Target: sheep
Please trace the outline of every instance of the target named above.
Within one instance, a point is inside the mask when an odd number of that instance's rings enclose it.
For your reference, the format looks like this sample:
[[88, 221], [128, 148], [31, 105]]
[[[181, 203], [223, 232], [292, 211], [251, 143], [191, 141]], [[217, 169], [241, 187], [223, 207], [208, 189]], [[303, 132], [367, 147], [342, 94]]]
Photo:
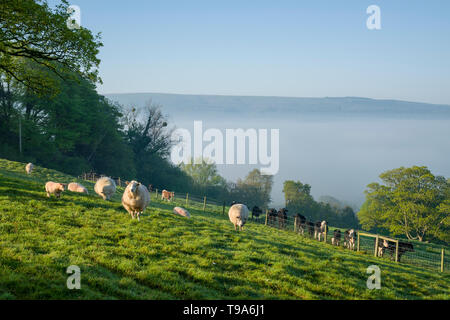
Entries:
[[57, 183], [50, 181], [48, 181], [45, 185], [45, 189], [48, 197], [50, 198], [50, 194], [53, 194], [57, 197], [55, 198], [60, 198], [61, 193], [65, 191], [67, 187], [67, 185], [62, 183]]
[[94, 187], [94, 191], [99, 195], [105, 200], [109, 200], [115, 192], [116, 190], [116, 185], [113, 179], [112, 179], [108, 177], [103, 177], [99, 179], [98, 179]]
[[78, 183], [74, 182], [72, 182], [68, 184], [68, 191], [80, 193], [83, 193], [88, 194], [88, 190], [82, 185]]
[[190, 218], [190, 214], [186, 209], [179, 207], [175, 207], [173, 210], [174, 213], [180, 215], [184, 217]]
[[26, 172], [27, 174], [31, 174], [34, 168], [34, 165], [32, 163], [28, 163], [25, 167]]
[[234, 224], [235, 228], [235, 230], [237, 230], [237, 226], [239, 226], [239, 231], [243, 230], [243, 227], [247, 220], [249, 216], [249, 211], [246, 205], [242, 204], [234, 204], [229, 210], [228, 214], [229, 216], [230, 221]]
[[140, 220], [139, 215], [144, 212], [144, 211], [150, 202], [150, 194], [145, 186], [134, 180], [129, 183], [124, 191], [122, 198], [122, 204], [124, 208], [128, 211], [133, 219], [137, 216], [138, 221]]

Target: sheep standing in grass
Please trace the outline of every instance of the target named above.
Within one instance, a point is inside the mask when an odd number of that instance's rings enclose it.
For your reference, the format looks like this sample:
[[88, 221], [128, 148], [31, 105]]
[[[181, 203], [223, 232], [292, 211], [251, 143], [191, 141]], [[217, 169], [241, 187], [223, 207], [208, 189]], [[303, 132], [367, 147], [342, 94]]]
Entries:
[[228, 214], [230, 221], [234, 224], [235, 228], [235, 230], [237, 230], [237, 226], [239, 226], [239, 231], [243, 230], [243, 227], [247, 220], [249, 216], [249, 211], [246, 205], [242, 204], [235, 204], [230, 207]]
[[31, 174], [34, 168], [34, 165], [32, 163], [28, 163], [25, 168], [27, 174]]
[[93, 190], [105, 200], [109, 200], [115, 192], [116, 190], [116, 185], [113, 179], [112, 179], [108, 177], [101, 177], [96, 183]]
[[65, 191], [67, 185], [62, 183], [56, 183], [54, 182], [50, 181], [45, 184], [45, 188], [47, 195], [47, 197], [50, 197], [51, 194], [53, 194], [57, 197], [55, 198], [60, 198], [61, 193]]
[[123, 194], [122, 199], [122, 204], [124, 207], [130, 214], [133, 220], [137, 216], [138, 221], [140, 220], [139, 215], [144, 212], [144, 211], [150, 202], [150, 194], [145, 186], [138, 182], [133, 180], [127, 186]]
[[74, 182], [68, 184], [68, 190], [72, 192], [74, 192], [88, 194], [88, 190], [82, 185], [78, 183]]

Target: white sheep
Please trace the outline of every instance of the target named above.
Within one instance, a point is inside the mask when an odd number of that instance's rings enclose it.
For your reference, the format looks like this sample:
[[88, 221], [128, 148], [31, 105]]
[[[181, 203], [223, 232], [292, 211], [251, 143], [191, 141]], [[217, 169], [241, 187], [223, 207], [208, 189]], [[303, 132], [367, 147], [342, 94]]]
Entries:
[[99, 179], [98, 180], [94, 187], [94, 191], [99, 195], [105, 200], [109, 200], [115, 192], [116, 190], [116, 185], [113, 179], [112, 179], [108, 177], [103, 177]]
[[174, 213], [184, 217], [190, 218], [190, 214], [186, 209], [179, 207], [175, 207], [173, 210]]
[[49, 181], [45, 184], [45, 188], [47, 195], [47, 197], [50, 197], [51, 194], [53, 194], [58, 198], [60, 198], [61, 193], [65, 191], [67, 186], [66, 184], [61, 183], [57, 183], [50, 181]]
[[26, 172], [27, 174], [31, 174], [34, 168], [34, 165], [32, 163], [28, 163], [25, 167]]
[[249, 215], [249, 211], [246, 205], [242, 204], [234, 204], [229, 210], [228, 214], [229, 216], [230, 221], [234, 224], [235, 228], [235, 230], [237, 230], [237, 226], [239, 226], [239, 230], [243, 230], [243, 227], [247, 220]]
[[83, 193], [88, 194], [88, 190], [82, 185], [78, 183], [74, 182], [72, 182], [68, 184], [68, 190], [72, 192]]
[[122, 198], [122, 204], [124, 208], [128, 211], [133, 219], [137, 216], [138, 221], [140, 220], [139, 215], [144, 212], [144, 211], [150, 202], [150, 194], [145, 186], [138, 182], [134, 180], [127, 185], [124, 191]]

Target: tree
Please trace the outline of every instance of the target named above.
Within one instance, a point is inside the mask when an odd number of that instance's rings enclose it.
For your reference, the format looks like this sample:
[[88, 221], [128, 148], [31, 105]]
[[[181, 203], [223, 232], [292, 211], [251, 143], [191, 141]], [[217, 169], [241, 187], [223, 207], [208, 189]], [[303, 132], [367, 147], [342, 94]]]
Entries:
[[[63, 77], [61, 70], [72, 70], [75, 74], [80, 75], [94, 83], [101, 81], [98, 75], [98, 68], [100, 60], [96, 57], [102, 44], [99, 35], [94, 36], [89, 30], [82, 27], [72, 30], [67, 27], [67, 21], [70, 15], [67, 11], [69, 4], [64, 0], [52, 10], [45, 0], [1, 0], [0, 5], [0, 69], [2, 73], [2, 82], [6, 78], [14, 79], [18, 82], [31, 89], [36, 93], [53, 93], [57, 87], [51, 73], [56, 74]], [[43, 69], [50, 72], [42, 72]]]
[[204, 158], [200, 163], [195, 164], [192, 160], [188, 164], [182, 163], [180, 164], [180, 168], [190, 176], [196, 184], [203, 187], [212, 186], [226, 186], [226, 180], [218, 174], [217, 168], [216, 164]]
[[394, 235], [404, 234], [409, 240], [416, 239], [422, 241], [429, 236], [441, 239], [445, 238], [444, 230], [448, 230], [448, 223], [450, 212], [447, 205], [449, 198], [449, 182], [442, 177], [433, 175], [427, 167], [414, 166], [410, 168], [403, 167], [382, 173], [380, 177], [384, 184], [372, 183], [367, 186], [366, 195], [366, 201], [358, 214], [363, 227], [367, 229], [375, 227], [382, 227], [387, 229]]
[[[141, 158], [145, 154], [157, 155], [163, 158], [168, 156], [172, 145], [171, 136], [173, 129], [169, 129], [167, 125], [167, 118], [162, 114], [161, 107], [156, 105], [153, 105], [151, 101], [148, 101], [143, 109], [139, 110], [132, 108], [125, 113], [123, 121], [126, 132], [126, 137], [128, 142], [132, 148], [137, 158]], [[140, 116], [142, 112], [144, 116]]]
[[261, 207], [267, 207], [271, 200], [270, 194], [272, 189], [273, 181], [273, 176], [269, 175], [262, 175], [259, 169], [254, 169], [243, 179], [238, 179], [236, 184], [231, 189], [231, 195], [234, 201], [246, 204], [250, 209], [255, 205]]
[[288, 180], [284, 182], [283, 187], [283, 191], [285, 195], [285, 202], [287, 207], [304, 214], [308, 214], [313, 217], [317, 211], [317, 204], [310, 193], [312, 187], [308, 184], [304, 184], [299, 181]]

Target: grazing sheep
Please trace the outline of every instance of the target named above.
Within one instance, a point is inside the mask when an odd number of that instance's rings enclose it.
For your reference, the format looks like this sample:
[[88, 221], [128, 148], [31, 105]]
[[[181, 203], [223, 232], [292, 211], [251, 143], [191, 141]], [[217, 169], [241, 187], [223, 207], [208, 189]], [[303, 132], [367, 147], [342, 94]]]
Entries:
[[231, 207], [228, 213], [230, 221], [234, 224], [235, 228], [235, 230], [237, 230], [237, 226], [239, 226], [239, 230], [241, 231], [249, 216], [249, 211], [246, 205], [242, 204], [236, 204], [232, 206]]
[[138, 221], [140, 220], [139, 215], [144, 212], [144, 211], [150, 202], [150, 194], [145, 186], [138, 182], [134, 180], [129, 183], [124, 191], [122, 198], [122, 204], [124, 207], [130, 214], [133, 220], [137, 216]]
[[50, 181], [45, 184], [45, 188], [47, 195], [47, 197], [50, 197], [50, 194], [53, 194], [57, 197], [55, 198], [60, 198], [61, 193], [65, 191], [67, 186], [66, 184], [61, 183], [57, 183]]
[[180, 215], [184, 217], [190, 218], [190, 214], [186, 209], [179, 207], [175, 207], [173, 210], [174, 213]]
[[94, 187], [94, 191], [99, 195], [105, 200], [109, 200], [115, 192], [116, 190], [116, 184], [113, 179], [112, 179], [108, 177], [103, 177], [99, 179], [98, 179]]
[[28, 163], [25, 167], [26, 172], [27, 174], [31, 174], [34, 168], [34, 165], [32, 163]]
[[68, 191], [80, 193], [88, 194], [88, 190], [82, 185], [78, 183], [74, 182], [68, 184]]

